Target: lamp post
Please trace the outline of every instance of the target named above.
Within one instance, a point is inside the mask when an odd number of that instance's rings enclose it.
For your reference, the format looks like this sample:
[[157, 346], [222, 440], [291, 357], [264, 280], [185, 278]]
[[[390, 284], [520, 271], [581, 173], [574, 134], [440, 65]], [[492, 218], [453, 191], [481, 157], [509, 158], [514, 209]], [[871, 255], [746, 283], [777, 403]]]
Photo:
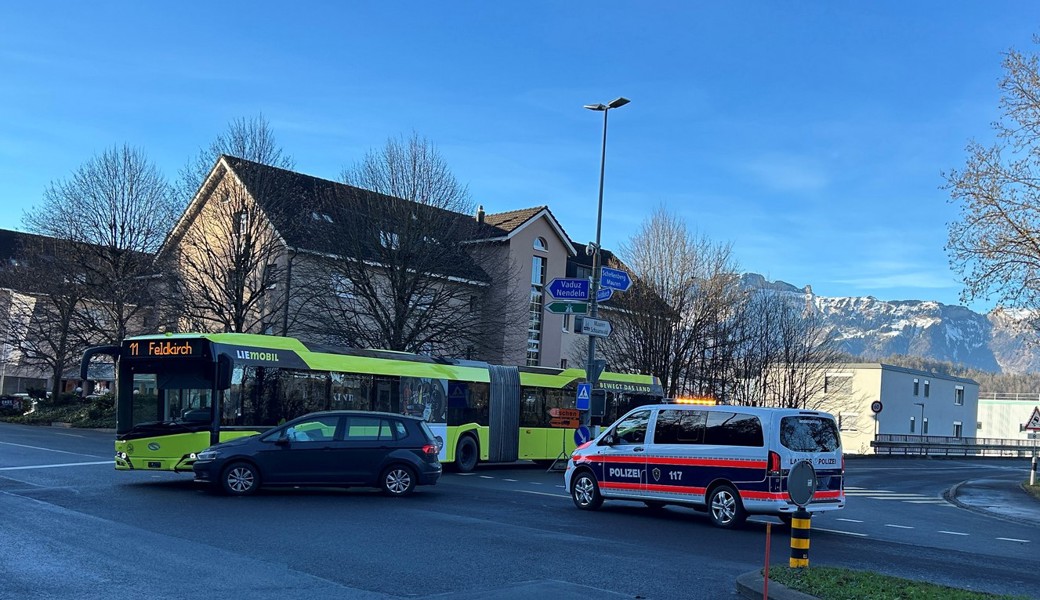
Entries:
[[[609, 110], [619, 108], [631, 102], [623, 97], [619, 97], [606, 104], [584, 105], [585, 109], [603, 112], [603, 125], [600, 174], [595, 241], [593, 245], [593, 264], [588, 313], [590, 318], [598, 318], [598, 294], [599, 290], [602, 264], [601, 255], [601, 236], [605, 166], [605, 158], [607, 134], [607, 121]], [[595, 388], [599, 375], [595, 362], [597, 336], [589, 335], [588, 356], [586, 368], [586, 380]], [[591, 411], [584, 411], [582, 415], [582, 425], [590, 425]]]
[[925, 404], [922, 402], [915, 402], [914, 404], [920, 407], [921, 411], [920, 430], [920, 434], [922, 438], [921, 443], [921, 454], [925, 454], [924, 441], [924, 416]]

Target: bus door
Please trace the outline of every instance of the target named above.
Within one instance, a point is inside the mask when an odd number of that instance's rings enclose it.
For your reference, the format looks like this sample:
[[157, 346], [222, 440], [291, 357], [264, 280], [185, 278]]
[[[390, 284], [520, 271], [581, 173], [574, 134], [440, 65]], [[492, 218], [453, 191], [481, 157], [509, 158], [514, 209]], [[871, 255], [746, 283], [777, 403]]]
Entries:
[[646, 489], [646, 443], [651, 410], [645, 409], [630, 414], [617, 423], [611, 431], [612, 444], [602, 449], [603, 473], [601, 486], [617, 494], [633, 493], [642, 494]]

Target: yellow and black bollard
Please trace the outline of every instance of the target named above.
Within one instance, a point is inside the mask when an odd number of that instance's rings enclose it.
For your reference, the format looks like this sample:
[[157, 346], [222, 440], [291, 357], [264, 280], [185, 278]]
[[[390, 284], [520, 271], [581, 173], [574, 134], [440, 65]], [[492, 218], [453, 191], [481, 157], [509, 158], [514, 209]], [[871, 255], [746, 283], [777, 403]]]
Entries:
[[809, 567], [810, 523], [811, 515], [804, 508], [801, 507], [793, 514], [791, 524], [791, 551], [789, 565], [792, 568]]

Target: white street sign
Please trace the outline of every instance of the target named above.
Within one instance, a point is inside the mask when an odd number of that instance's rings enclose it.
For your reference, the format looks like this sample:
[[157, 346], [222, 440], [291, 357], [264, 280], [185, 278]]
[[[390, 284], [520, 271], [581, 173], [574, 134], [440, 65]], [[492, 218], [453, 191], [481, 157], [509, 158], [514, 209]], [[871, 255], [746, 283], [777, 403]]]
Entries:
[[598, 337], [608, 337], [612, 330], [611, 324], [608, 321], [604, 320], [585, 317], [582, 322], [581, 333], [587, 335]]

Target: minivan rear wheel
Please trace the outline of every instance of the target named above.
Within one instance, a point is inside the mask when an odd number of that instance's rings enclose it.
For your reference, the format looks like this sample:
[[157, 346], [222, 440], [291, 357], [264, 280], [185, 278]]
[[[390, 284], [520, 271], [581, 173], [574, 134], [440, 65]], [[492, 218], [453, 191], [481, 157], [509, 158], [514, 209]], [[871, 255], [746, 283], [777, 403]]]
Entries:
[[576, 507], [583, 510], [594, 510], [599, 508], [603, 502], [603, 498], [598, 488], [598, 483], [593, 475], [587, 471], [582, 471], [575, 475], [571, 488], [571, 493], [572, 499]]
[[380, 486], [383, 493], [390, 496], [399, 497], [408, 495], [414, 490], [416, 483], [416, 477], [413, 470], [403, 465], [393, 465], [385, 470], [382, 475], [380, 481]]
[[729, 485], [721, 485], [712, 491], [709, 501], [709, 515], [713, 524], [721, 528], [730, 529], [741, 526], [747, 518], [747, 514], [743, 507], [738, 493]]

